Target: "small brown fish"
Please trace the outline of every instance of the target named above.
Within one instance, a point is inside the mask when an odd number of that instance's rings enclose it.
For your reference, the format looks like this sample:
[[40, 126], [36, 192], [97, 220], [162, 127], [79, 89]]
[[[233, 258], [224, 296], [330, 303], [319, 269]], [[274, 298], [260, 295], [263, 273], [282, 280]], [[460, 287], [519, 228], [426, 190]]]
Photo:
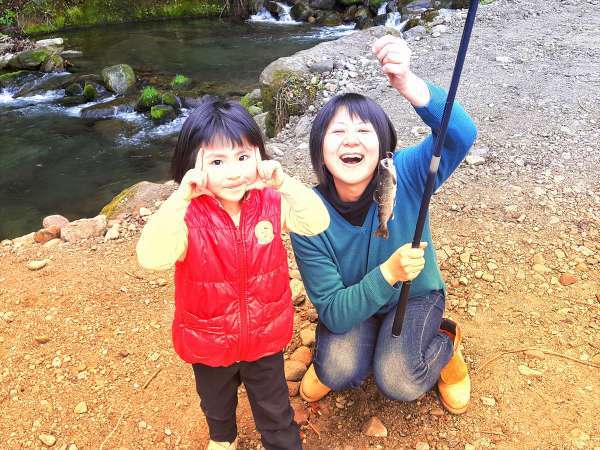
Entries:
[[374, 200], [377, 202], [379, 210], [378, 215], [380, 224], [378, 228], [375, 232], [375, 236], [387, 239], [389, 235], [387, 225], [388, 221], [393, 219], [393, 211], [395, 204], [397, 178], [396, 177], [396, 172], [391, 153], [388, 152], [387, 157], [381, 160], [379, 164], [379, 180], [378, 185], [374, 193]]

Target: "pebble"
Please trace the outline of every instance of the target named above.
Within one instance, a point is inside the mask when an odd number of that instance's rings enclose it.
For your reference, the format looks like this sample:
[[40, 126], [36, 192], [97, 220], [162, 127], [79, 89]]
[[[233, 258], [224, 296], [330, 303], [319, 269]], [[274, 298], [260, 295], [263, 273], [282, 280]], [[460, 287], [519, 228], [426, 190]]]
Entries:
[[532, 266], [532, 270], [537, 273], [543, 274], [549, 272], [550, 270], [545, 265], [541, 264], [535, 264]]
[[362, 427], [362, 433], [367, 436], [378, 437], [388, 437], [388, 431], [385, 426], [377, 416], [372, 416]]
[[505, 56], [497, 56], [495, 59], [496, 62], [505, 63], [505, 64], [513, 62], [513, 59], [509, 57]]
[[417, 442], [416, 447], [415, 445], [415, 450], [429, 450], [430, 448], [429, 444], [424, 442]]
[[300, 382], [291, 381], [287, 381], [288, 393], [290, 397], [294, 397], [298, 395], [299, 393]]
[[50, 434], [40, 434], [39, 437], [40, 441], [49, 447], [53, 446], [56, 442], [56, 437]]
[[87, 405], [86, 403], [82, 401], [75, 406], [74, 411], [77, 414], [83, 414], [87, 412], [88, 410]]
[[519, 372], [523, 375], [528, 377], [532, 377], [541, 378], [543, 374], [544, 373], [538, 370], [532, 369], [525, 365], [519, 365], [518, 368]]
[[302, 363], [307, 366], [311, 364], [312, 358], [312, 354], [310, 348], [305, 346], [301, 346], [295, 350], [290, 357], [290, 360], [294, 361], [298, 361]]
[[115, 225], [108, 229], [108, 230], [104, 237], [104, 241], [106, 242], [109, 240], [115, 240], [119, 238], [119, 225]]
[[39, 270], [45, 267], [50, 261], [51, 260], [45, 259], [41, 260], [35, 260], [31, 261], [27, 264], [27, 268], [30, 270], [34, 271]]
[[43, 336], [43, 335], [41, 336], [37, 336], [33, 339], [39, 344], [44, 344], [50, 341], [50, 338], [47, 336]]
[[290, 288], [292, 295], [292, 299], [295, 305], [300, 304], [304, 300], [304, 296], [306, 292], [303, 284], [299, 279], [293, 278], [290, 282]]
[[486, 272], [482, 275], [482, 279], [486, 281], [490, 282], [494, 281], [494, 276], [491, 274]]
[[576, 283], [577, 282], [577, 278], [573, 275], [569, 274], [564, 274], [560, 276], [558, 281], [559, 281], [561, 285], [566, 286], [568, 286]]
[[496, 401], [493, 397], [487, 396], [482, 396], [481, 398], [481, 402], [486, 406], [492, 407], [496, 406]]
[[150, 216], [152, 213], [153, 212], [149, 209], [144, 207], [140, 207], [139, 214], [142, 217]]
[[445, 414], [444, 410], [440, 408], [433, 408], [430, 412], [432, 416], [439, 417], [444, 416]]
[[545, 360], [545, 355], [543, 351], [535, 349], [530, 349], [532, 350], [526, 350], [524, 353], [527, 357], [540, 360]]

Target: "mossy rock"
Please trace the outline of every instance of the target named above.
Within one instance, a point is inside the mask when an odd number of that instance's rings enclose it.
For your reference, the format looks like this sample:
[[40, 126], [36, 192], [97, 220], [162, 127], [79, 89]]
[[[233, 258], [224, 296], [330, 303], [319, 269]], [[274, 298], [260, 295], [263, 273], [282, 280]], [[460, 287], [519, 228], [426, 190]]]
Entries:
[[50, 56], [51, 52], [46, 48], [42, 47], [29, 50], [19, 53], [10, 60], [8, 64], [8, 68], [35, 70], [39, 68], [46, 59]]
[[325, 14], [319, 18], [318, 23], [325, 26], [338, 26], [342, 24], [342, 17], [337, 13], [333, 11], [330, 11]]
[[253, 116], [255, 116], [262, 113], [264, 111], [259, 106], [255, 105], [252, 105], [245, 109], [249, 110], [247, 111]]
[[79, 96], [83, 95], [83, 89], [80, 83], [72, 83], [66, 87], [65, 90], [65, 95], [68, 96]]
[[308, 4], [302, 1], [298, 1], [290, 10], [290, 15], [294, 20], [299, 21], [307, 21], [310, 16], [313, 15], [313, 11]]
[[152, 119], [157, 122], [165, 122], [169, 120], [174, 119], [176, 116], [175, 110], [172, 106], [159, 104], [161, 105], [152, 106], [150, 113]]
[[169, 93], [163, 93], [161, 99], [161, 103], [165, 105], [171, 106], [176, 109], [179, 109], [181, 106], [180, 102], [176, 95], [172, 93], [168, 92]]
[[266, 122], [267, 134], [271, 138], [284, 127], [290, 116], [299, 115], [303, 114], [315, 100], [317, 92], [317, 86], [310, 83], [310, 75], [292, 72], [281, 71], [274, 74], [271, 84], [261, 87], [263, 110], [269, 112]]
[[100, 214], [105, 215], [109, 220], [115, 218], [120, 214], [127, 213], [131, 214], [143, 207], [148, 207], [148, 205], [152, 205], [157, 201], [166, 199], [176, 188], [176, 184], [160, 184], [143, 181], [123, 190], [111, 200], [111, 202], [104, 206]]
[[192, 80], [189, 78], [183, 75], [177, 74], [170, 84], [172, 88], [176, 90], [181, 89], [185, 89], [189, 88], [192, 84]]
[[85, 96], [81, 95], [73, 95], [71, 96], [65, 97], [59, 100], [57, 103], [62, 106], [67, 107], [71, 107], [76, 106], [87, 103], [89, 101], [88, 100]]
[[95, 100], [98, 96], [98, 94], [97, 90], [94, 85], [90, 83], [86, 83], [83, 89], [83, 96], [89, 101]]
[[159, 91], [155, 88], [151, 86], [146, 86], [142, 90], [138, 99], [136, 110], [142, 112], [149, 111], [152, 107], [161, 103], [162, 97]]
[[40, 67], [40, 71], [48, 73], [53, 72], [61, 72], [65, 70], [64, 64], [64, 60], [60, 55], [56, 54], [52, 54], [47, 57]]
[[124, 94], [130, 90], [135, 84], [136, 79], [133, 69], [128, 64], [119, 64], [113, 66], [107, 67], [102, 70], [101, 75], [105, 86], [111, 91], [118, 94]]
[[20, 70], [18, 71], [12, 72], [0, 75], [0, 87], [6, 88], [7, 87], [16, 87], [35, 80], [41, 77], [43, 75], [38, 72], [33, 72], [25, 70]]

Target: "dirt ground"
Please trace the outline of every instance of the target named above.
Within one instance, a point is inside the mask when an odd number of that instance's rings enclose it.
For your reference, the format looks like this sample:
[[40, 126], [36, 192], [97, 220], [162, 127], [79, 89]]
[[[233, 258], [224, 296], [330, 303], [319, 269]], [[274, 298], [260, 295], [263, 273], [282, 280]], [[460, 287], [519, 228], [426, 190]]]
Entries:
[[[600, 449], [600, 143], [600, 9], [598, 1], [499, 0], [480, 9], [458, 97], [478, 124], [479, 136], [474, 148], [483, 158], [476, 164], [465, 162], [432, 200], [432, 232], [448, 290], [447, 313], [464, 325], [464, 350], [473, 381], [472, 402], [466, 414], [454, 417], [443, 410], [433, 391], [412, 404], [385, 400], [370, 379], [358, 390], [332, 394], [310, 406], [293, 396], [307, 449], [572, 449]], [[171, 347], [170, 326], [173, 310], [172, 272], [150, 273], [136, 265], [135, 244], [144, 219], [134, 216], [122, 227], [120, 239], [54, 246], [9, 243], [0, 247], [0, 448], [47, 448], [76, 449], [196, 449], [204, 447], [208, 434], [198, 405], [191, 368], [178, 359]], [[447, 87], [462, 26], [457, 21], [443, 37], [410, 42], [415, 54], [414, 71], [422, 76]], [[401, 144], [415, 142], [423, 132], [416, 116], [380, 77], [365, 77], [363, 90], [380, 102], [395, 120]], [[290, 172], [310, 182], [310, 167], [302, 139], [294, 137], [291, 128], [273, 141], [284, 150], [283, 163]], [[243, 389], [238, 414], [242, 450], [259, 448], [259, 441]], [[315, 311], [306, 300], [297, 306], [296, 331], [290, 351], [301, 345], [300, 330], [314, 330]], [[361, 432], [362, 425], [374, 415], [387, 427], [388, 437], [369, 437]], [[48, 266], [34, 272], [26, 268], [30, 260], [50, 258]]]

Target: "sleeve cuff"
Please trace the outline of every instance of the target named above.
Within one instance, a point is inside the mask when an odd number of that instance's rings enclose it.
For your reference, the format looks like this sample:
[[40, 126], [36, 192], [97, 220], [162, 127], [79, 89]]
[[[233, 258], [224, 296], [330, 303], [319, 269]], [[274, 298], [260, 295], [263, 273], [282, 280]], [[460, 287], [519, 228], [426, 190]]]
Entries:
[[436, 128], [441, 123], [447, 97], [447, 93], [444, 89], [429, 82], [426, 82], [430, 93], [430, 101], [426, 106], [414, 108], [417, 113], [427, 125], [428, 125], [432, 128]]

